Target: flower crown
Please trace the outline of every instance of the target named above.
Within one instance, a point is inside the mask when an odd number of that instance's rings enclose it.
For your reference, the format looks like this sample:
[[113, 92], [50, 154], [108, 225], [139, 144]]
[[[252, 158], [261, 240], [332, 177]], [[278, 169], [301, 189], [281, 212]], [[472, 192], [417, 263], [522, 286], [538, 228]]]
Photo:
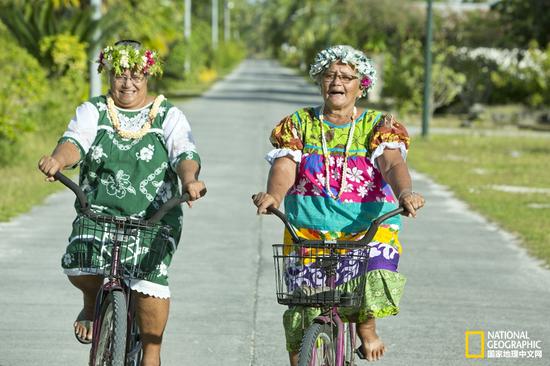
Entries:
[[127, 69], [149, 75], [162, 75], [162, 69], [159, 58], [156, 52], [141, 48], [136, 41], [137, 46], [134, 44], [121, 44], [107, 47], [102, 50], [99, 56], [98, 63], [98, 73], [105, 69], [109, 71], [113, 71], [115, 75], [120, 75]]
[[322, 74], [335, 62], [341, 62], [353, 66], [360, 77], [360, 83], [363, 89], [362, 97], [365, 97], [369, 91], [373, 88], [376, 82], [376, 71], [370, 59], [367, 58], [364, 53], [347, 45], [336, 45], [321, 51], [316, 55], [314, 62], [310, 67], [309, 75], [319, 84]]

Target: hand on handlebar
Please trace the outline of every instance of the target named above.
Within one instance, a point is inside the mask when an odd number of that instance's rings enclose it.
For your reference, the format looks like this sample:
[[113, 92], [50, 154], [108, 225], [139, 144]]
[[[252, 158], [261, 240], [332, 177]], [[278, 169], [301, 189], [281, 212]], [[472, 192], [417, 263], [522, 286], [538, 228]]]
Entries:
[[183, 192], [187, 192], [189, 195], [189, 201], [186, 202], [191, 209], [192, 205], [192, 201], [198, 200], [202, 196], [200, 191], [204, 191], [206, 188], [205, 183], [202, 181], [192, 181], [183, 185]]
[[252, 196], [253, 201], [254, 205], [258, 208], [257, 213], [258, 215], [263, 214], [270, 214], [267, 210], [268, 207], [273, 206], [278, 209], [281, 202], [271, 195], [270, 193], [260, 192]]
[[47, 155], [41, 158], [38, 163], [38, 167], [40, 171], [46, 175], [45, 181], [46, 180], [51, 182], [55, 181], [54, 175], [62, 169], [62, 164], [55, 158], [51, 156]]
[[421, 194], [416, 192], [410, 191], [406, 191], [400, 193], [398, 198], [400, 207], [401, 205], [406, 211], [402, 214], [411, 217], [416, 217], [416, 211], [423, 207], [425, 203], [425, 200]]

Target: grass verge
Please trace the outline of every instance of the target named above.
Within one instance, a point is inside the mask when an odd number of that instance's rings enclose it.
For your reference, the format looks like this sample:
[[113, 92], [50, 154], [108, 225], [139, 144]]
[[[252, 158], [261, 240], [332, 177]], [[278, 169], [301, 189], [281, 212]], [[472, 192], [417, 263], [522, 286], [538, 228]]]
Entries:
[[0, 168], [0, 185], [2, 188], [2, 194], [0, 197], [0, 221], [6, 221], [19, 214], [26, 212], [35, 205], [43, 201], [46, 196], [54, 192], [62, 189], [62, 185], [58, 183], [51, 183], [44, 181], [44, 175], [37, 170], [38, 161], [42, 155], [50, 153], [56, 145], [57, 138], [46, 134], [35, 133], [25, 136], [20, 153], [17, 160], [10, 166]]
[[550, 140], [546, 137], [495, 136], [477, 133], [468, 133], [457, 135], [433, 135], [426, 139], [414, 138], [409, 157], [409, 163], [412, 168], [430, 176], [439, 183], [449, 187], [459, 198], [468, 203], [470, 207], [492, 220], [508, 231], [518, 235], [530, 254], [542, 260], [550, 267], [550, 190], [550, 171], [547, 167], [550, 154]]

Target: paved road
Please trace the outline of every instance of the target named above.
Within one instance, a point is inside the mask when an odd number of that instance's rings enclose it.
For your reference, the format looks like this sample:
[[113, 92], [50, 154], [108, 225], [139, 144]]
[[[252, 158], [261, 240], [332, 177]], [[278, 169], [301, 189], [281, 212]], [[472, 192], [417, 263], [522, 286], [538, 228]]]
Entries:
[[[281, 366], [287, 364], [280, 317], [284, 309], [275, 303], [273, 292], [273, 276], [270, 244], [281, 239], [281, 226], [274, 217], [256, 217], [249, 196], [264, 187], [268, 166], [261, 158], [269, 148], [267, 137], [274, 123], [301, 106], [319, 103], [316, 90], [290, 71], [268, 61], [247, 61], [202, 97], [180, 104], [191, 121], [203, 160], [203, 177], [209, 188], [207, 199], [186, 210], [185, 233], [171, 271], [172, 305], [163, 354], [163, 365], [221, 366]], [[390, 351], [380, 365], [420, 366], [433, 365], [550, 365], [550, 324], [548, 318], [550, 306], [550, 273], [525, 254], [511, 237], [467, 209], [448, 192], [425, 177], [415, 174], [415, 188], [425, 194], [428, 204], [418, 219], [405, 222], [402, 239], [404, 249], [400, 270], [409, 277], [400, 315], [379, 321], [380, 332]], [[71, 193], [64, 192], [49, 197], [44, 204], [0, 227], [0, 267], [2, 295], [0, 299], [0, 366], [55, 365], [86, 365], [86, 348], [74, 340], [71, 325], [81, 306], [78, 292], [65, 279], [58, 267], [73, 213]], [[524, 331], [533, 340], [542, 340], [542, 359], [465, 359], [465, 334], [466, 330], [501, 331]], [[470, 353], [479, 352], [479, 336], [473, 336]]]

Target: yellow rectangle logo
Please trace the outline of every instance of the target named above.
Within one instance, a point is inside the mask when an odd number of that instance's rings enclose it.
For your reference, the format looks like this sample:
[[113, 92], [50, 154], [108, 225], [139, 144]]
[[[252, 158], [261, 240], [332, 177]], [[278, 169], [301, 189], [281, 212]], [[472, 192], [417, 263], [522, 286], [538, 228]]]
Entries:
[[[474, 331], [466, 331], [465, 334], [465, 357], [468, 358], [485, 358], [485, 332], [481, 330], [478, 330]], [[470, 341], [469, 343], [470, 336], [479, 336], [480, 338], [480, 353], [476, 354], [471, 354], [470, 351]]]

